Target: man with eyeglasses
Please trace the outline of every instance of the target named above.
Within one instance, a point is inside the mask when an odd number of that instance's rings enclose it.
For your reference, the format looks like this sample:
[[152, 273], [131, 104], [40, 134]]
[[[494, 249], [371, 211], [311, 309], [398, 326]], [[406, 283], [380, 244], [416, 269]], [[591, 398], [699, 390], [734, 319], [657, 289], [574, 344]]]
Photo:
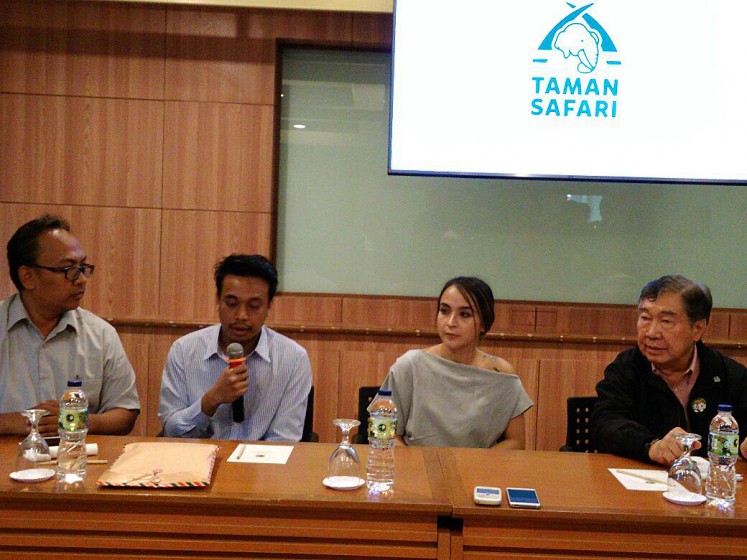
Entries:
[[39, 422], [42, 435], [57, 434], [58, 401], [70, 379], [80, 377], [89, 399], [90, 433], [107, 434], [128, 434], [132, 429], [140, 408], [135, 382], [135, 374], [114, 328], [107, 322], [79, 306], [95, 267], [86, 262], [86, 255], [64, 219], [46, 214], [25, 224], [18, 229], [8, 242], [7, 253], [10, 276], [18, 292], [0, 303], [0, 435], [23, 435], [29, 432], [28, 421], [18, 413], [28, 408], [40, 408], [50, 412]]

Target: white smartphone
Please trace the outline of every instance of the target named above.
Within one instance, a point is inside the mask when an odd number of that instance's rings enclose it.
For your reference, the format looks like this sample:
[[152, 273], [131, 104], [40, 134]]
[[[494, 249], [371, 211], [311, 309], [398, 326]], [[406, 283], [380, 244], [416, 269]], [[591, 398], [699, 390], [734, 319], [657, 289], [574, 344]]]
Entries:
[[536, 492], [534, 489], [526, 488], [507, 488], [506, 490], [508, 502], [510, 507], [519, 508], [527, 508], [536, 509], [540, 508], [540, 502]]
[[473, 498], [476, 504], [484, 505], [499, 506], [502, 500], [502, 496], [501, 489], [496, 487], [480, 486], [475, 486], [473, 493]]

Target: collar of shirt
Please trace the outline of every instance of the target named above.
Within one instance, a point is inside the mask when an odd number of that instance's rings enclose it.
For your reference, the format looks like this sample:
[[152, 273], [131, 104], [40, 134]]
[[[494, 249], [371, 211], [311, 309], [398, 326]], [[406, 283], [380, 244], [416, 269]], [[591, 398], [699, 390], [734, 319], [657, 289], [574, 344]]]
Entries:
[[[687, 417], [687, 407], [691, 391], [698, 377], [700, 370], [700, 366], [697, 349], [695, 344], [692, 361], [684, 374], [671, 389], [684, 409]], [[652, 366], [653, 373], [661, 378], [667, 383], [667, 380], [656, 368]]]
[[[693, 356], [690, 364], [683, 375], [672, 388], [674, 390], [686, 384], [692, 387], [700, 371], [700, 365], [698, 356], [697, 345], [693, 345]], [[661, 378], [666, 382], [667, 378], [652, 364], [652, 369], [653, 373]], [[669, 385], [668, 381], [666, 385]]]
[[[20, 322], [24, 322], [35, 329], [38, 333], [38, 328], [34, 324], [29, 317], [22, 300], [19, 294], [15, 294], [8, 310], [8, 331]], [[77, 332], [77, 324], [71, 311], [64, 312], [55, 328], [51, 331], [47, 339], [50, 339], [69, 327]]]
[[[265, 326], [263, 325], [260, 331], [260, 336], [256, 347], [247, 357], [257, 354], [256, 355], [260, 358], [269, 363], [271, 362], [270, 356], [269, 337]], [[220, 334], [221, 330], [220, 325], [215, 325], [217, 327], [214, 340], [214, 344], [207, 346], [204, 358], [206, 361], [214, 356], [217, 356], [225, 361], [227, 359], [220, 347]]]

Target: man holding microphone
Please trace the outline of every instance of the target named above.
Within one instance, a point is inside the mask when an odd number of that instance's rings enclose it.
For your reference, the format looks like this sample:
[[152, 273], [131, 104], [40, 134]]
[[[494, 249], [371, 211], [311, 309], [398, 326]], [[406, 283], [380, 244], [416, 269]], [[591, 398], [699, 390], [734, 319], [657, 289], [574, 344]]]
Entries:
[[300, 345], [264, 325], [278, 284], [277, 272], [273, 264], [261, 255], [232, 254], [218, 263], [215, 270], [219, 323], [184, 336], [174, 342], [169, 352], [163, 374], [160, 394], [159, 413], [165, 436], [226, 439], [284, 441], [301, 441], [307, 400], [311, 385], [311, 369], [307, 353]]

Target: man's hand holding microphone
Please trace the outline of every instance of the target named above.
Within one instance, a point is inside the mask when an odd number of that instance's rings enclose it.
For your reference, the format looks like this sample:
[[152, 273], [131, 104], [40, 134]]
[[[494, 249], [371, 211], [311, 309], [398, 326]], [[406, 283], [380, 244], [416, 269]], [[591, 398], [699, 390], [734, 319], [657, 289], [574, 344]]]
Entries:
[[249, 387], [249, 373], [245, 362], [246, 360], [243, 347], [240, 343], [233, 342], [226, 348], [229, 365], [223, 371], [211, 389], [206, 392], [201, 401], [202, 412], [208, 416], [213, 416], [220, 405], [226, 403], [232, 403], [232, 417], [234, 422], [243, 422], [245, 417], [244, 413], [243, 398]]

